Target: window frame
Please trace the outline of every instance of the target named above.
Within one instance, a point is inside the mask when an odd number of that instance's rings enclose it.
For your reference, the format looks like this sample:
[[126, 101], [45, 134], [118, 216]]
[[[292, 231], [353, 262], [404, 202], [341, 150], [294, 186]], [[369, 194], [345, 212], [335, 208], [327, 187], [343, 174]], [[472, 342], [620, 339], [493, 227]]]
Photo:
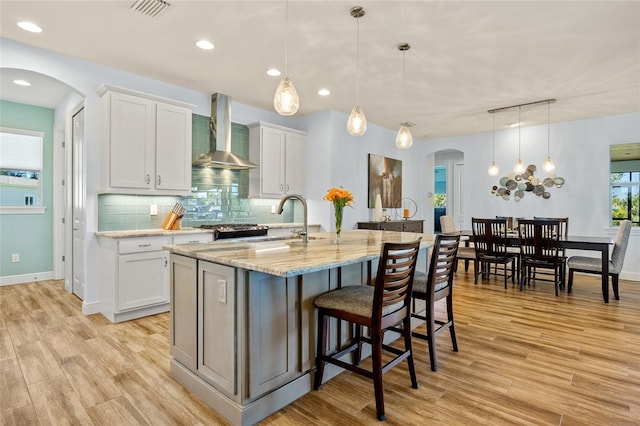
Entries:
[[41, 131], [36, 131], [4, 127], [0, 127], [0, 133], [12, 134], [24, 136], [31, 136], [39, 138], [40, 162], [38, 173], [37, 204], [31, 205], [0, 205], [0, 214], [44, 214], [46, 211], [43, 201], [44, 175], [44, 145], [45, 133]]

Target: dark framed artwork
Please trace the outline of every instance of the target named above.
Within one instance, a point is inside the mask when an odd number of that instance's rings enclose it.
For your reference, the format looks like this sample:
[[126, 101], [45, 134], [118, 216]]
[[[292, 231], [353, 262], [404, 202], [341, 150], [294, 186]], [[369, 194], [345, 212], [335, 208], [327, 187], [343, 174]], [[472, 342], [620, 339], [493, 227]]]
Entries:
[[368, 204], [369, 208], [374, 208], [376, 196], [380, 194], [383, 208], [395, 208], [399, 207], [402, 199], [402, 161], [374, 154], [369, 154], [368, 181]]

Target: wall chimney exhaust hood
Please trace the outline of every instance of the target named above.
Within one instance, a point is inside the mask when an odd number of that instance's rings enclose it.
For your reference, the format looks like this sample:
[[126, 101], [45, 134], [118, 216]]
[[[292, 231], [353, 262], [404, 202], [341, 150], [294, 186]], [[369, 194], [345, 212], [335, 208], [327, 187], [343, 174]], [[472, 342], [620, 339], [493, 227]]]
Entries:
[[209, 123], [211, 140], [211, 150], [206, 153], [198, 155], [197, 159], [193, 162], [193, 166], [202, 166], [216, 168], [231, 169], [238, 170], [249, 169], [258, 167], [259, 166], [231, 152], [231, 98], [222, 94], [216, 93], [211, 96], [211, 118]]

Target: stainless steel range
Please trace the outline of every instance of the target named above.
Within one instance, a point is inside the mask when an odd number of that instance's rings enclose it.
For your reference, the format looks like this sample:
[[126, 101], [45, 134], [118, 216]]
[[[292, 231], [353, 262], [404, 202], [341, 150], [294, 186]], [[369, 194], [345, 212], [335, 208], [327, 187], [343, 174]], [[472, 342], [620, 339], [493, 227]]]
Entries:
[[230, 223], [226, 224], [205, 224], [197, 226], [198, 228], [214, 230], [214, 240], [233, 238], [250, 237], [267, 236], [268, 226], [255, 224], [249, 224]]

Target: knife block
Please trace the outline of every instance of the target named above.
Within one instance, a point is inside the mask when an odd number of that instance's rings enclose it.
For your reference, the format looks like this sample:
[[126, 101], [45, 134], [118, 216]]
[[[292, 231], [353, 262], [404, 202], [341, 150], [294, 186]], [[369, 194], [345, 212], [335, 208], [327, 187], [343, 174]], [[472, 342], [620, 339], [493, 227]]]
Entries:
[[178, 215], [174, 212], [173, 211], [168, 213], [168, 214], [164, 220], [162, 225], [162, 229], [167, 230], [175, 229], [173, 227], [178, 219]]

